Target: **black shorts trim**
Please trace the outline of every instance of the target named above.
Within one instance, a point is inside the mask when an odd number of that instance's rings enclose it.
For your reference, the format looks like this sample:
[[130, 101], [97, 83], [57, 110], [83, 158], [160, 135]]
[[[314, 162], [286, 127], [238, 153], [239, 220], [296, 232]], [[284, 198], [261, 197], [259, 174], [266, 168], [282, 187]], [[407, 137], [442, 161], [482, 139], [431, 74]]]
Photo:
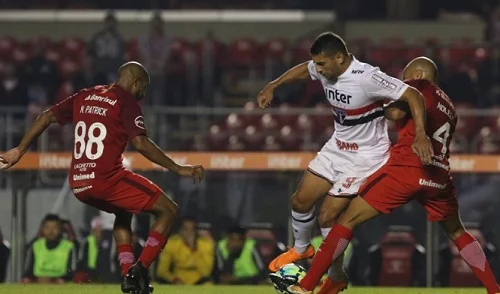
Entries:
[[125, 177], [121, 179], [121, 181], [140, 190], [150, 197], [154, 197], [156, 193], [156, 192], [151, 190], [145, 186], [131, 179]]
[[333, 185], [335, 183], [333, 182], [324, 176], [308, 167], [307, 170], [308, 171], [312, 173], [312, 174], [325, 180], [331, 184]]
[[360, 197], [364, 197], [369, 191], [371, 189], [384, 178], [384, 177], [388, 175], [386, 173], [382, 173], [373, 180], [362, 190], [358, 193]]

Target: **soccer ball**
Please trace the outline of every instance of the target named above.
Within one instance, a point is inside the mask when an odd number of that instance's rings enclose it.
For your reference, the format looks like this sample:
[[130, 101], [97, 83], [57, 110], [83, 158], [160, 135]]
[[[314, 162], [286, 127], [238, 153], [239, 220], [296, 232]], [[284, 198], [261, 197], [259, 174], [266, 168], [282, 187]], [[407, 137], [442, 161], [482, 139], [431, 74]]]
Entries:
[[[285, 287], [291, 285], [298, 284], [301, 280], [306, 274], [306, 270], [301, 266], [294, 263], [290, 263], [285, 265], [279, 269], [276, 273], [271, 274], [271, 281], [273, 282], [273, 285], [277, 293], [284, 293]], [[272, 276], [274, 274], [274, 279]]]

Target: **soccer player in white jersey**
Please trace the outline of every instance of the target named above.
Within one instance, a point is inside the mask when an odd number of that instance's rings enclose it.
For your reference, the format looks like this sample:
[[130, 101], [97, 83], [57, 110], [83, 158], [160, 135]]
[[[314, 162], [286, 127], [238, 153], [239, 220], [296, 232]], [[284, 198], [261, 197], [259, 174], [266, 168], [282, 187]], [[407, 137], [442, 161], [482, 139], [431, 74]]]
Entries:
[[[335, 131], [332, 137], [310, 163], [296, 191], [291, 198], [293, 232], [295, 239], [294, 247], [276, 258], [269, 265], [270, 272], [275, 272], [283, 265], [314, 256], [314, 249], [310, 243], [312, 229], [316, 221], [314, 206], [319, 199], [328, 194], [320, 210], [319, 222], [325, 237], [339, 215], [346, 207], [352, 198], [356, 196], [360, 187], [368, 177], [385, 164], [389, 157], [390, 142], [387, 132], [387, 126], [384, 116], [383, 103], [384, 99], [407, 101], [415, 122], [416, 137], [411, 149], [417, 154], [425, 165], [431, 161], [432, 151], [431, 143], [425, 132], [425, 111], [424, 98], [420, 92], [397, 79], [387, 75], [374, 66], [358, 61], [348, 50], [342, 38], [330, 31], [317, 37], [310, 49], [312, 60], [297, 65], [269, 84], [258, 94], [258, 103], [261, 108], [268, 107], [273, 99], [274, 90], [281, 85], [295, 81], [309, 79], [318, 80], [322, 83], [327, 100], [331, 105], [335, 121]], [[342, 267], [342, 258], [338, 257], [329, 271], [329, 276], [319, 293], [337, 293], [345, 289], [348, 283]]]

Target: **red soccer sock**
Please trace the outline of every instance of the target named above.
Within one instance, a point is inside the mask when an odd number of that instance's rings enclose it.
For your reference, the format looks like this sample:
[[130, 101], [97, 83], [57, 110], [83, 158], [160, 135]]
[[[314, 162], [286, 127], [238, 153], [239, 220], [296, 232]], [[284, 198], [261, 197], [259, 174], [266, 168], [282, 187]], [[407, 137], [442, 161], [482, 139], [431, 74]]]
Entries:
[[480, 244], [476, 240], [473, 236], [466, 232], [453, 241], [458, 249], [462, 257], [471, 268], [477, 277], [483, 284], [487, 289], [488, 293], [496, 293], [500, 292], [500, 289], [491, 270], [490, 265], [486, 258], [485, 254]]
[[124, 245], [118, 245], [117, 247], [118, 255], [118, 259], [120, 264], [122, 276], [125, 276], [128, 272], [129, 268], [133, 265], [134, 261], [133, 249], [131, 245], [127, 244], [122, 244]]
[[158, 232], [152, 230], [149, 235], [140, 257], [139, 260], [145, 268], [149, 268], [152, 263], [157, 257], [165, 245], [167, 238]]
[[322, 243], [319, 249], [314, 257], [311, 265], [305, 277], [300, 281], [300, 286], [304, 289], [311, 291], [315, 289], [321, 278], [335, 259], [345, 251], [352, 237], [352, 230], [341, 225], [334, 225], [332, 229]]

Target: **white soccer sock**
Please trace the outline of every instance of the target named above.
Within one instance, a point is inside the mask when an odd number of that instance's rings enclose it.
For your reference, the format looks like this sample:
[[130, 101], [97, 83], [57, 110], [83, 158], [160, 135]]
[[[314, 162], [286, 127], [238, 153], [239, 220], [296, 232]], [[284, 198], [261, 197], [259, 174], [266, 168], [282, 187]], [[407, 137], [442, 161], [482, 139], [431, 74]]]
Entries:
[[315, 209], [314, 206], [309, 212], [305, 213], [299, 213], [292, 210], [292, 218], [293, 234], [295, 239], [294, 248], [298, 253], [304, 253], [310, 244], [311, 242], [311, 238], [312, 230], [316, 222]]
[[[342, 281], [345, 279], [344, 271], [343, 269], [344, 253], [342, 253], [331, 265], [329, 268], [328, 272], [328, 276], [331, 280], [335, 282]], [[331, 228], [321, 228], [321, 232], [324, 239], [328, 235], [331, 230]]]

